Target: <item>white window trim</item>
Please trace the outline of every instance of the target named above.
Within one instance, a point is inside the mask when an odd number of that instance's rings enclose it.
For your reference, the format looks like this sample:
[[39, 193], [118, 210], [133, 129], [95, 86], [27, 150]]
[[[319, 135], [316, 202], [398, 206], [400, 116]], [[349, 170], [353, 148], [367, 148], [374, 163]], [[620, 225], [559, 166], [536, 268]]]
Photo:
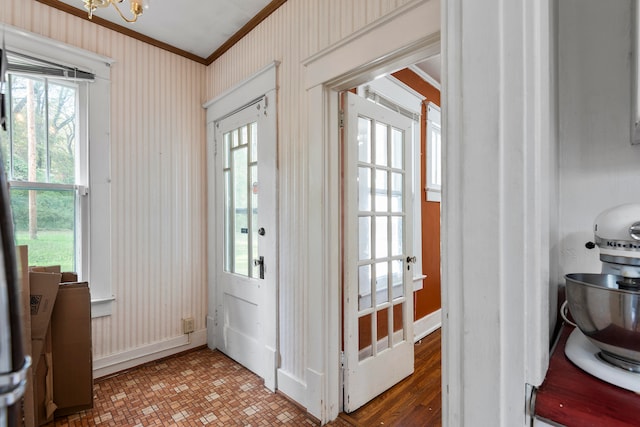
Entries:
[[0, 24], [0, 30], [4, 35], [7, 49], [73, 67], [77, 67], [95, 74], [95, 82], [88, 84], [88, 121], [81, 119], [82, 123], [88, 123], [83, 132], [88, 143], [85, 152], [79, 152], [80, 156], [88, 156], [89, 173], [88, 180], [89, 193], [82, 199], [84, 216], [81, 224], [88, 224], [88, 233], [83, 229], [81, 239], [84, 250], [79, 280], [88, 281], [91, 290], [92, 318], [110, 315], [115, 298], [112, 293], [111, 265], [110, 170], [110, 67], [114, 60], [5, 24]]

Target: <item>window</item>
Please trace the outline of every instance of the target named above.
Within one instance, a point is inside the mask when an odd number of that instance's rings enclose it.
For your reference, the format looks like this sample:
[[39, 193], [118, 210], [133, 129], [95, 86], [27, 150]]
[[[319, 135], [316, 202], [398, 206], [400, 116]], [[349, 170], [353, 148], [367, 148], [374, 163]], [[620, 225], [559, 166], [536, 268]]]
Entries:
[[29, 244], [29, 264], [61, 265], [62, 269], [77, 271], [81, 280], [90, 282], [93, 317], [110, 315], [113, 298], [111, 289], [110, 228], [109, 94], [110, 59], [33, 34], [0, 24], [0, 29], [4, 33], [9, 62], [9, 78], [4, 89], [7, 99], [8, 131], [0, 131], [0, 145], [10, 185], [10, 194], [17, 244]]
[[427, 176], [426, 183], [427, 200], [441, 202], [441, 154], [442, 148], [441, 131], [440, 108], [433, 103], [429, 103], [427, 107], [427, 141], [426, 172]]
[[8, 131], [1, 134], [0, 139], [5, 169], [10, 184], [10, 195], [17, 245], [29, 245], [29, 262], [33, 265], [60, 265], [63, 271], [77, 271], [82, 275], [82, 260], [86, 257], [82, 242], [82, 212], [86, 207], [81, 198], [86, 197], [86, 163], [78, 154], [86, 151], [81, 145], [86, 144], [86, 138], [82, 138], [79, 110], [86, 109], [86, 99], [81, 100], [80, 93], [86, 93], [86, 84], [10, 72], [6, 90], [8, 101]]

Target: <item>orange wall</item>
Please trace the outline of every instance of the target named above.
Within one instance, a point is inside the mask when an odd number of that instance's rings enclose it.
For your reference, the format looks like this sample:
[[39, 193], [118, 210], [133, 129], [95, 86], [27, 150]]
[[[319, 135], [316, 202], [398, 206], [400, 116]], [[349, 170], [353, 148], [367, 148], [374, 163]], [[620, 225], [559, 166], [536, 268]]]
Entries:
[[396, 78], [405, 84], [424, 96], [422, 107], [420, 156], [421, 172], [422, 228], [422, 260], [423, 272], [427, 277], [423, 283], [423, 289], [414, 293], [414, 319], [417, 320], [441, 308], [440, 241], [440, 202], [426, 202], [426, 168], [425, 164], [426, 142], [426, 106], [429, 101], [440, 106], [440, 91], [422, 79], [415, 73], [407, 68], [392, 74]]

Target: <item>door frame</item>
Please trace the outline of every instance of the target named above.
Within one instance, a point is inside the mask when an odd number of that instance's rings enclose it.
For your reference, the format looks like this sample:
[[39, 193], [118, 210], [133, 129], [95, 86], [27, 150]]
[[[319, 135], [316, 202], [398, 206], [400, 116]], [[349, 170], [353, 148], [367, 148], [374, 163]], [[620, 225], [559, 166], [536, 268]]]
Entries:
[[[273, 103], [274, 136], [276, 140], [275, 146], [277, 147], [277, 108], [276, 104], [277, 72], [279, 61], [274, 61], [244, 81], [231, 88], [203, 105], [206, 110], [207, 142], [206, 146], [208, 195], [207, 202], [207, 276], [208, 298], [207, 331], [207, 346], [212, 349], [216, 349], [217, 285], [217, 248], [218, 240], [216, 222], [216, 172], [215, 122], [232, 115], [257, 99], [266, 96], [269, 103]], [[263, 327], [265, 350], [265, 367], [264, 378], [265, 386], [273, 391], [277, 388], [278, 340], [278, 305], [277, 297], [278, 293], [279, 273], [278, 265], [276, 263], [268, 268], [275, 277], [275, 285], [273, 290], [266, 295], [265, 302], [271, 309], [262, 311], [264, 315], [260, 318]], [[278, 187], [277, 160], [276, 156], [276, 215], [278, 215]], [[279, 237], [279, 231], [274, 229], [275, 236]], [[280, 250], [276, 239], [276, 253]]]
[[307, 410], [324, 423], [336, 418], [343, 407], [341, 364], [340, 357], [342, 330], [341, 307], [342, 254], [341, 214], [341, 158], [339, 136], [338, 93], [369, 81], [382, 74], [386, 74], [440, 53], [440, 2], [433, 0], [418, 0], [401, 7], [373, 24], [355, 33], [343, 41], [322, 51], [302, 62], [306, 68], [305, 82], [308, 98], [308, 173], [309, 193], [318, 196], [308, 198], [309, 227], [306, 256], [308, 293], [305, 308], [308, 315], [306, 335], [315, 338], [307, 340]]

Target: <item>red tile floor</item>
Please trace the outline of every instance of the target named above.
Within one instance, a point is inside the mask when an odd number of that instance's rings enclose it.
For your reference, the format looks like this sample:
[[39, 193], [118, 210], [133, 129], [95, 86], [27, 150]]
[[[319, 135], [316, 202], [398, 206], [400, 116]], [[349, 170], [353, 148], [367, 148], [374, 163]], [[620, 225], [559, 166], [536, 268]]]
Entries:
[[[281, 425], [304, 426], [318, 426], [318, 421], [280, 394], [272, 393], [264, 387], [262, 380], [254, 374], [219, 352], [206, 349], [201, 349], [171, 358], [147, 364], [135, 369], [106, 378], [96, 380], [94, 384], [94, 409], [57, 419], [48, 426], [115, 426], [119, 427], [174, 426], [274, 426]], [[350, 426], [346, 420], [337, 419], [331, 426]]]

